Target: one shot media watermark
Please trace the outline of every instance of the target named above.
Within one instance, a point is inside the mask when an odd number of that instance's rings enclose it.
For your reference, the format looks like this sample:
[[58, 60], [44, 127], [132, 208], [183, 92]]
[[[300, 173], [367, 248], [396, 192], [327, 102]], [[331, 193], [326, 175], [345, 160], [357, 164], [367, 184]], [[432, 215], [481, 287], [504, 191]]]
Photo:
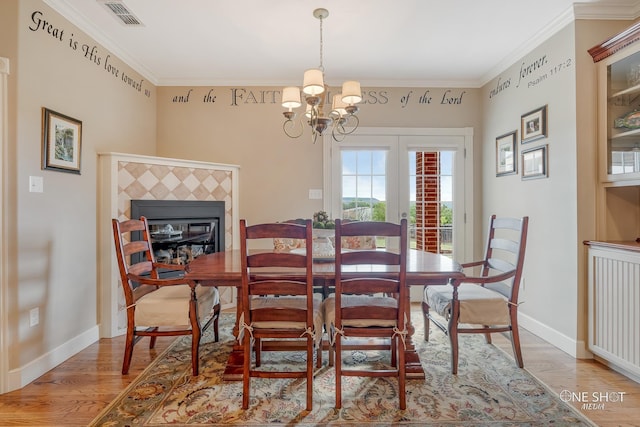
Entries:
[[572, 391], [564, 389], [559, 394], [561, 401], [569, 403], [574, 402], [581, 403], [581, 410], [604, 410], [607, 404], [618, 404], [623, 403], [626, 392], [620, 391]]

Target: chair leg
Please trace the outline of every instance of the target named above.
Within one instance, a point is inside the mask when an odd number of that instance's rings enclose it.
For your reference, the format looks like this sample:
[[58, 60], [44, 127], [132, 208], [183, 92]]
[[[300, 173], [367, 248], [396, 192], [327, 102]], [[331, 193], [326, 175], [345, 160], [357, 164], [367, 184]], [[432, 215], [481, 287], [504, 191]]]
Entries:
[[219, 325], [220, 309], [220, 305], [217, 305], [214, 309], [214, 320], [213, 324], [214, 330], [214, 340], [215, 342], [219, 342]]
[[398, 350], [397, 346], [399, 341], [395, 338], [391, 338], [390, 342], [391, 350], [391, 366], [398, 368]]
[[[430, 323], [429, 312], [430, 308], [427, 303], [423, 300], [422, 304], [422, 308], [424, 325], [424, 337], [425, 341], [429, 342], [430, 328]], [[426, 291], [426, 286], [425, 288], [425, 293]]]
[[314, 343], [312, 337], [307, 337], [307, 346], [306, 381], [307, 381], [306, 388], [306, 411], [312, 411], [313, 401], [313, 383], [314, 365], [313, 361], [314, 349]]
[[129, 327], [127, 330], [124, 355], [122, 370], [122, 374], [125, 375], [127, 374], [129, 369], [132, 357], [133, 350], [134, 344], [134, 331]]
[[243, 390], [242, 409], [248, 409], [250, 396], [249, 394], [250, 390], [250, 375], [251, 355], [251, 351], [252, 345], [251, 338], [247, 332], [245, 332], [245, 336], [243, 342]]
[[448, 333], [449, 335], [451, 347], [451, 355], [452, 357], [451, 362], [452, 374], [455, 375], [457, 374], [458, 362], [458, 326], [456, 320], [455, 322], [452, 315], [449, 321]]
[[335, 364], [335, 353], [333, 349], [334, 348], [330, 346], [328, 352], [328, 366], [334, 366]]
[[201, 335], [200, 327], [192, 330], [192, 347], [191, 351], [192, 363], [192, 372], [193, 376], [199, 376], [199, 347]]
[[399, 362], [397, 366], [398, 370], [398, 377], [399, 399], [399, 407], [402, 411], [406, 409], [406, 374], [405, 351], [403, 341], [397, 338], [394, 339], [395, 342], [394, 349], [397, 349], [397, 353], [399, 354]]
[[336, 398], [335, 403], [335, 408], [340, 410], [341, 406], [341, 378], [342, 374], [341, 367], [342, 363], [341, 346], [341, 336], [337, 333], [335, 340], [334, 362], [335, 366], [335, 375], [336, 385], [335, 394]]
[[255, 341], [254, 346], [256, 367], [260, 367], [261, 365], [261, 345], [262, 343], [260, 338], [257, 338], [253, 341]]
[[150, 339], [149, 348], [152, 349], [155, 347], [156, 339], [158, 337], [154, 336], [151, 336]]
[[524, 363], [521, 350], [518, 325], [517, 318], [517, 311], [513, 310], [511, 314], [511, 339], [514, 356], [516, 363], [519, 368], [524, 368]]
[[[492, 342], [491, 333], [488, 332], [483, 335], [485, 335], [485, 339], [487, 344], [491, 344]], [[483, 325], [484, 328], [489, 328], [489, 326], [487, 325]]]

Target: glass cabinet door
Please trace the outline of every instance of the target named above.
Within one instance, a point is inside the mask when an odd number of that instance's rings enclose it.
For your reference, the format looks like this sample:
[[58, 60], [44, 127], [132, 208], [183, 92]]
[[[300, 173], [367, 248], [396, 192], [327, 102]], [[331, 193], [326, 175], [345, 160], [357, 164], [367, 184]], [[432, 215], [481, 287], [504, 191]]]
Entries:
[[636, 52], [616, 61], [613, 56], [607, 68], [607, 148], [606, 152], [607, 160], [607, 175], [613, 180], [629, 178], [637, 178], [640, 173], [640, 52]]

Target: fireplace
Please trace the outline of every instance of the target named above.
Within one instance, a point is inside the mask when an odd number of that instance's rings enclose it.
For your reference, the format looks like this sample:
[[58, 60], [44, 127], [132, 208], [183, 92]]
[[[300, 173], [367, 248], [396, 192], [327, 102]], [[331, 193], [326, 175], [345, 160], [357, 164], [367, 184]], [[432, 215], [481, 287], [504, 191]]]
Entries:
[[[131, 200], [131, 218], [138, 218], [144, 215], [148, 220], [154, 254], [158, 261], [170, 264], [187, 264], [196, 257], [203, 254], [224, 251], [225, 247], [224, 239], [225, 233], [225, 202], [221, 201], [147, 200]], [[139, 239], [140, 236], [133, 235], [132, 239]]]

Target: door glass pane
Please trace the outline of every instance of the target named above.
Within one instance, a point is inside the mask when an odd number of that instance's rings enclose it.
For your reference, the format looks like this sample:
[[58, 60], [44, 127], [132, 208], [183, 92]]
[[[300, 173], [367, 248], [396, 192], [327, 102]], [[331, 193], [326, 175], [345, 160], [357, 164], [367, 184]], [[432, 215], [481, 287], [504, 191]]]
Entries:
[[386, 164], [387, 154], [385, 150], [342, 150], [342, 219], [386, 221], [386, 188], [387, 184], [386, 173]]
[[453, 171], [454, 151], [418, 151], [420, 152], [408, 152], [410, 201], [409, 227], [410, 243], [412, 248], [451, 256], [453, 251]]

